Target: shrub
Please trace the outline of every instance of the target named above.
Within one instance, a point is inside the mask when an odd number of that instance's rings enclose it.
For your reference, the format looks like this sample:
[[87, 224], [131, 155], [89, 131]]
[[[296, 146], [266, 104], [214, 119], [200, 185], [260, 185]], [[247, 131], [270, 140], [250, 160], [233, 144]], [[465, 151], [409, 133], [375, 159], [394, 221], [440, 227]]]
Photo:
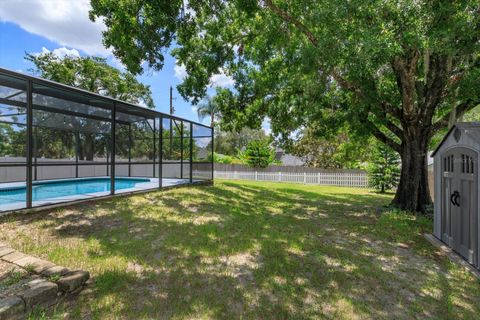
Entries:
[[251, 167], [260, 168], [266, 168], [271, 164], [275, 162], [275, 153], [269, 142], [265, 140], [253, 140], [248, 144], [244, 152], [239, 152], [238, 158], [245, 164]]
[[399, 167], [400, 160], [398, 155], [395, 151], [383, 144], [378, 144], [373, 152], [372, 160], [367, 169], [368, 170], [369, 182], [370, 186], [382, 192], [395, 188], [398, 184], [400, 176], [400, 165]]
[[235, 157], [230, 156], [216, 153], [214, 153], [214, 161], [215, 163], [226, 164], [241, 164], [242, 162], [241, 160]]

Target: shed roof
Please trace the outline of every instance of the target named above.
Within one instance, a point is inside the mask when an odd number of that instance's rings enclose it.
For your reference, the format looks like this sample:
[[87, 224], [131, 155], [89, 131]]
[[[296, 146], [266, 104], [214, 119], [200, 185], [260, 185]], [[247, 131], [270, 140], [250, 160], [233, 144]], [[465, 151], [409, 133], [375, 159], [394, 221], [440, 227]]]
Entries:
[[460, 122], [453, 125], [433, 152], [431, 156], [432, 158], [438, 152], [441, 147], [451, 134], [456, 128], [460, 129], [463, 133], [468, 135], [472, 137], [472, 138], [480, 143], [480, 122]]

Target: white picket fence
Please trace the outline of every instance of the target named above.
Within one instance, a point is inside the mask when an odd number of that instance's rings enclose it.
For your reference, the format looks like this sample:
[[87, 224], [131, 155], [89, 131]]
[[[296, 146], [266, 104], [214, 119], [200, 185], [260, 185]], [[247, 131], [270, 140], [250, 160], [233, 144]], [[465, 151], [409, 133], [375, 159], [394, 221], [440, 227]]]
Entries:
[[309, 184], [322, 185], [357, 187], [365, 188], [368, 187], [368, 178], [366, 173], [362, 172], [355, 173], [341, 172], [335, 173], [327, 172], [309, 173], [305, 172], [301, 173], [281, 172], [259, 172], [255, 171], [253, 172], [231, 171], [214, 171], [214, 178], [225, 179], [235, 179], [260, 181], [285, 182]]

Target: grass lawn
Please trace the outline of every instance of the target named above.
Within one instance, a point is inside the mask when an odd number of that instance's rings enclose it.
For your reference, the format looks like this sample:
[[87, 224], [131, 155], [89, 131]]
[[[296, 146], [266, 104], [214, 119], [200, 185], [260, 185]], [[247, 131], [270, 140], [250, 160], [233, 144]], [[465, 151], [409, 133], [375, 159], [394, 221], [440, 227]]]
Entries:
[[480, 284], [472, 275], [451, 263], [422, 238], [421, 232], [430, 232], [432, 222], [396, 212], [380, 215], [377, 208], [388, 203], [392, 195], [381, 195], [361, 189], [273, 183], [218, 181], [212, 187], [190, 187], [89, 203], [55, 211], [8, 217], [0, 221], [0, 241], [5, 241], [15, 248], [67, 267], [89, 270], [94, 280], [75, 302], [67, 302], [55, 311], [54, 317], [106, 319], [197, 318], [250, 318], [254, 319], [311, 318], [347, 319], [366, 318], [477, 318], [480, 313]]

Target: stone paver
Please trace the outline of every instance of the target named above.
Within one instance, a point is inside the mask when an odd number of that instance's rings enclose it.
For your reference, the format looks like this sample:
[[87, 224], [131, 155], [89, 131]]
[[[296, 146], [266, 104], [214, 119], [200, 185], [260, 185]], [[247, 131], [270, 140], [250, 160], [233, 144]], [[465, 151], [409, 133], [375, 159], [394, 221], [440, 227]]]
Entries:
[[56, 276], [62, 276], [66, 274], [71, 271], [69, 269], [62, 266], [54, 265], [55, 266], [46, 269], [41, 272], [41, 274], [47, 277]]
[[74, 291], [83, 285], [89, 278], [89, 273], [84, 271], [78, 270], [80, 271], [74, 271], [64, 276], [57, 281], [60, 291], [65, 292], [72, 292]]
[[56, 301], [58, 289], [58, 285], [52, 282], [48, 281], [44, 279], [35, 279], [28, 283], [28, 289], [21, 293], [21, 297], [23, 298], [29, 309], [39, 308], [40, 307], [48, 307], [53, 305]]
[[13, 320], [20, 319], [24, 319], [25, 306], [24, 301], [19, 297], [13, 296], [1, 299], [0, 300], [0, 320], [5, 320], [9, 319]]
[[35, 257], [29, 256], [26, 257], [15, 261], [15, 264], [25, 268], [30, 267], [37, 273], [40, 273], [47, 269], [55, 266], [56, 265], [52, 263]]
[[[88, 272], [80, 270], [72, 271], [65, 267], [56, 265], [50, 262], [31, 256], [19, 252], [0, 242], [0, 274], [4, 279], [0, 278], [0, 320], [7, 319], [26, 319], [31, 311], [39, 308], [44, 309], [50, 307], [58, 302], [61, 297], [81, 290], [90, 277]], [[6, 277], [10, 277], [14, 282], [5, 282]]]
[[13, 251], [13, 252], [3, 256], [0, 258], [6, 261], [11, 263], [15, 263], [15, 261], [22, 259], [27, 257], [28, 256], [24, 254], [17, 251]]
[[11, 249], [13, 248], [5, 247], [5, 246], [0, 248], [0, 257], [2, 257], [9, 254], [14, 252], [15, 250]]

